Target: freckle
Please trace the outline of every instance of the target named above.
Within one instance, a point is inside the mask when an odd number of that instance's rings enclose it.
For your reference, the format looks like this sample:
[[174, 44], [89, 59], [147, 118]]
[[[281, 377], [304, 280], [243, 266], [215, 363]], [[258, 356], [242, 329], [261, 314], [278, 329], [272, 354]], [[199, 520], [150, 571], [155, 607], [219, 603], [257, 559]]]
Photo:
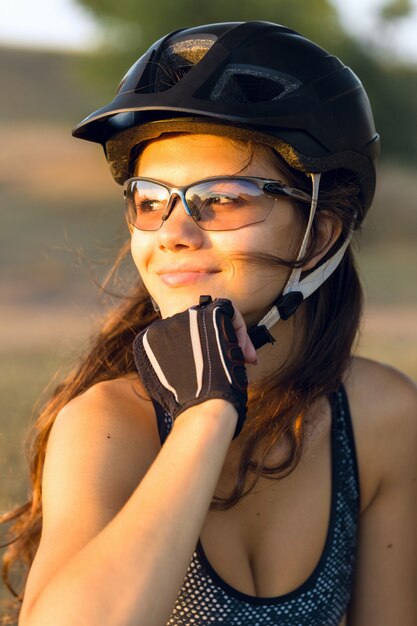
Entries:
[[258, 512], [255, 514], [259, 517], [260, 517], [260, 513]]
[[393, 544], [392, 545], [391, 543], [387, 545], [387, 548], [392, 548]]

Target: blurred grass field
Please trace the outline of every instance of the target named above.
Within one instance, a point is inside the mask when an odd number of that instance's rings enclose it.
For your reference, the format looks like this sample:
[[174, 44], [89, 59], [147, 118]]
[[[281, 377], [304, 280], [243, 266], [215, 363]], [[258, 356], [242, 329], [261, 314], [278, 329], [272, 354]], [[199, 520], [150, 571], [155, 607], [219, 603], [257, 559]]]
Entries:
[[[120, 243], [127, 235], [123, 214], [121, 189], [112, 181], [98, 146], [73, 140], [70, 135], [71, 125], [78, 121], [79, 101], [67, 108], [65, 120], [52, 116], [50, 120], [34, 95], [34, 120], [23, 114], [20, 106], [13, 117], [13, 101], [5, 110], [4, 100], [0, 105], [0, 204], [0, 278], [2, 297], [0, 301], [0, 464], [1, 476], [0, 511], [5, 511], [25, 498], [27, 489], [23, 442], [34, 415], [32, 408], [58, 367], [64, 373], [85, 349], [103, 304], [99, 300], [99, 291], [92, 281], [86, 259], [93, 259], [99, 279], [104, 275]], [[417, 182], [414, 170], [383, 162], [380, 171], [379, 188], [358, 249], [358, 258], [366, 295], [366, 306], [363, 326], [358, 345], [358, 352], [390, 364], [417, 380], [417, 293], [415, 269], [417, 265], [417, 222], [415, 218]], [[53, 70], [54, 107], [59, 100], [57, 91], [64, 97], [59, 74]], [[84, 114], [94, 108], [85, 96]], [[24, 94], [25, 87], [22, 82], [20, 95]]]

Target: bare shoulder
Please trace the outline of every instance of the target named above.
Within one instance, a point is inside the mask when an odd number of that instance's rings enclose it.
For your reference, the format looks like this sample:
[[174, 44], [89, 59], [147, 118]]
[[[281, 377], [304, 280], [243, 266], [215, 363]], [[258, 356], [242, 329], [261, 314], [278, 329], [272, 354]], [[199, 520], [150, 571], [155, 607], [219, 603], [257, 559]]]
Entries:
[[352, 392], [358, 392], [361, 396], [365, 396], [376, 393], [379, 398], [387, 403], [390, 399], [396, 404], [406, 402], [416, 402], [417, 390], [417, 385], [410, 378], [400, 371], [388, 365], [363, 357], [354, 357], [351, 362], [351, 366], [346, 373], [346, 383], [350, 388]]
[[53, 425], [47, 446], [43, 478], [43, 504], [44, 532], [62, 527], [70, 516], [77, 512], [77, 521], [86, 531], [89, 527], [93, 532], [107, 523], [125, 503], [143, 478], [159, 451], [160, 445], [152, 404], [142, 392], [137, 378], [128, 377], [96, 384], [69, 402], [59, 413]]
[[378, 430], [380, 434], [388, 436], [398, 431], [403, 432], [408, 428], [416, 428], [417, 418], [417, 386], [411, 379], [401, 372], [389, 366], [366, 358], [357, 357], [352, 359], [352, 363], [346, 375], [345, 382], [352, 408], [361, 415], [361, 421]]
[[[417, 387], [413, 381], [405, 375], [392, 367], [364, 358], [357, 357], [353, 360], [344, 380], [349, 400], [357, 450], [362, 492], [364, 496], [362, 505], [369, 504], [381, 485], [393, 479], [398, 471], [411, 472], [416, 454], [417, 430]], [[409, 468], [403, 467], [408, 464]]]
[[123, 432], [132, 436], [136, 434], [140, 436], [149, 430], [155, 434], [153, 408], [148, 396], [142, 386], [138, 377], [132, 375], [121, 378], [100, 382], [93, 385], [84, 392], [74, 398], [61, 409], [54, 424], [54, 429], [70, 427], [98, 428], [111, 427], [114, 433]]
[[43, 518], [41, 542], [30, 572], [25, 595], [28, 602], [43, 588], [46, 582], [60, 566], [85, 545], [103, 529], [121, 509], [140, 483], [159, 451], [160, 446], [153, 408], [140, 386], [138, 379], [133, 376], [96, 384], [69, 402], [59, 413], [53, 424], [47, 445], [42, 483]]
[[47, 465], [56, 461], [63, 469], [65, 459], [72, 465], [85, 462], [89, 467], [83, 466], [84, 473], [89, 468], [99, 480], [102, 474], [116, 471], [116, 475], [130, 483], [129, 476], [137, 485], [137, 479], [150, 464], [158, 453], [160, 445], [153, 407], [137, 378], [132, 376], [98, 383], [70, 401], [59, 413], [52, 428], [47, 451]]
[[127, 377], [104, 381], [95, 384], [73, 399], [61, 409], [54, 424], [55, 431], [84, 428], [86, 432], [91, 429], [97, 434], [101, 432], [106, 432], [106, 439], [116, 439], [120, 437], [128, 439], [133, 438], [133, 443], [145, 436], [155, 443], [158, 438], [153, 406], [137, 377], [127, 375]]
[[416, 623], [415, 587], [417, 582], [415, 528], [416, 523], [417, 437], [417, 393], [415, 384], [407, 377], [393, 368], [362, 358], [358, 358], [353, 361], [345, 380], [351, 411], [358, 461], [361, 492], [361, 514], [359, 522], [354, 583], [348, 614], [348, 622], [354, 626], [377, 624], [381, 626], [396, 624], [411, 625]]

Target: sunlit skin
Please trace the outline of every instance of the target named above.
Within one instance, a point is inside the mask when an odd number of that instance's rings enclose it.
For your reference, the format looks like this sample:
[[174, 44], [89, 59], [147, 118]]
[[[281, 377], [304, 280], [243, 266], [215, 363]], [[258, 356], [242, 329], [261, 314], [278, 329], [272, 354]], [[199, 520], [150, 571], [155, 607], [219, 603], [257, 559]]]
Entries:
[[[198, 303], [201, 294], [229, 298], [236, 309], [235, 329], [247, 363], [256, 363], [256, 355], [245, 329], [257, 323], [268, 310], [285, 285], [290, 271], [284, 267], [268, 267], [251, 264], [244, 259], [234, 258], [237, 253], [266, 252], [285, 258], [295, 258], [302, 235], [300, 223], [296, 218], [296, 210], [289, 200], [280, 198], [265, 221], [229, 231], [203, 231], [186, 212], [178, 197], [171, 214], [158, 231], [141, 231], [133, 227], [131, 248], [134, 261], [147, 289], [159, 306], [162, 317], [170, 316]], [[249, 151], [245, 145], [217, 136], [192, 134], [167, 136], [146, 145], [138, 160], [135, 175], [153, 178], [175, 186], [182, 186], [211, 176], [236, 174], [284, 180], [270, 149], [260, 145], [255, 146], [254, 158], [249, 162]], [[292, 322], [281, 322], [271, 331], [280, 341], [264, 348], [255, 373], [249, 371], [249, 380], [266, 375], [286, 357], [291, 346]]]

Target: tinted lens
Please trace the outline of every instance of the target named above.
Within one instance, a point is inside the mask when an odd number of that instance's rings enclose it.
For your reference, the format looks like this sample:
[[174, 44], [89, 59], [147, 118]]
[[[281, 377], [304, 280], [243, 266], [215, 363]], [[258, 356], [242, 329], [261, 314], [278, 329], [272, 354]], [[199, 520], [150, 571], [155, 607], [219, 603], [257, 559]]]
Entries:
[[219, 180], [200, 183], [189, 188], [185, 195], [188, 206], [195, 220], [202, 229], [209, 230], [232, 230], [247, 225], [264, 221], [270, 213], [275, 201], [274, 197], [266, 194], [253, 182], [245, 180], [233, 179], [229, 180], [219, 179]]
[[126, 190], [126, 195], [125, 199], [126, 205], [126, 217], [129, 224], [142, 230], [158, 230], [162, 222], [162, 217], [166, 209], [169, 197], [169, 191], [161, 185], [148, 181], [138, 180], [133, 180], [129, 184]]

